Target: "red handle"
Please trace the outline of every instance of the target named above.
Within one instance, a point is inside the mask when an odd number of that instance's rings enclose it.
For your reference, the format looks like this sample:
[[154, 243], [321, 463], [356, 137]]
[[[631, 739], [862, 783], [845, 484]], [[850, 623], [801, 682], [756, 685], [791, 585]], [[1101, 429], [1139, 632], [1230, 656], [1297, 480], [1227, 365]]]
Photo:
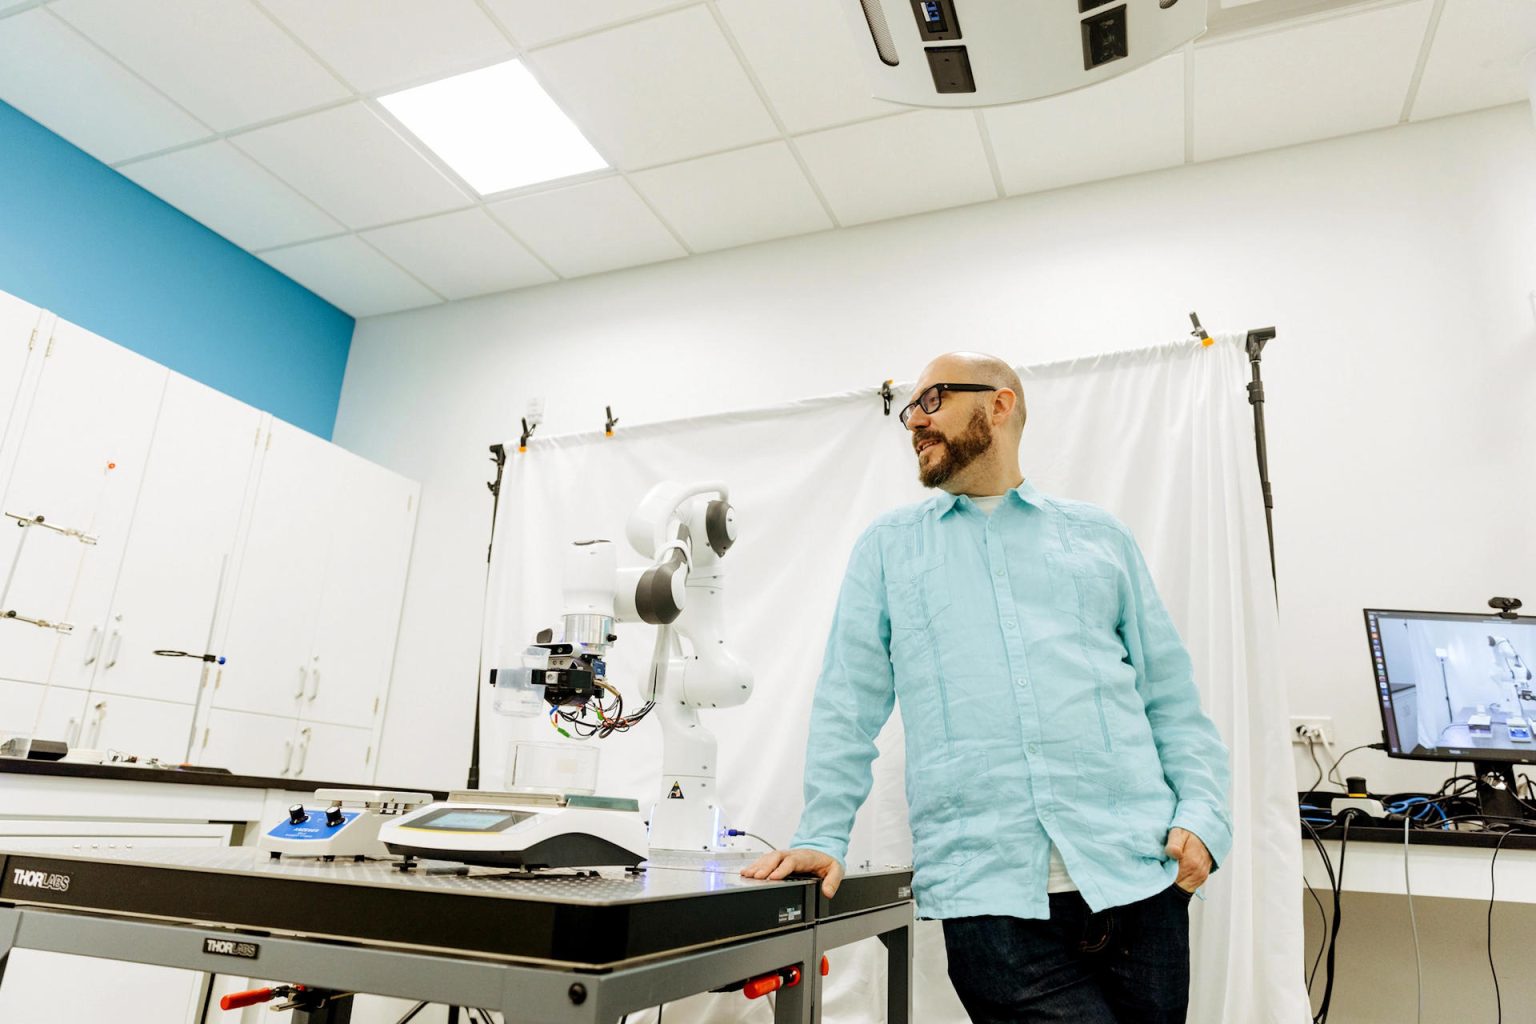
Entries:
[[271, 1000], [276, 994], [272, 988], [263, 988], [227, 994], [220, 999], [220, 1008], [225, 1011], [260, 1004]]
[[820, 971], [821, 975], [824, 977], [829, 975], [830, 967], [828, 959], [826, 955], [821, 958]]

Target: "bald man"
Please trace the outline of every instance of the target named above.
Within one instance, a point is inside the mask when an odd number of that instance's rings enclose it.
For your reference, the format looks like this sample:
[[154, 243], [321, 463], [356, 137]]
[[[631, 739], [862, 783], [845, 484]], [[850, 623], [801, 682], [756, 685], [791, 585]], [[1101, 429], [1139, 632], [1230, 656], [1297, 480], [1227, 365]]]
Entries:
[[878, 518], [857, 541], [842, 586], [812, 710], [804, 784], [805, 806], [791, 850], [769, 853], [742, 872], [758, 879], [813, 873], [829, 897], [839, 886], [854, 816], [871, 789], [876, 736], [899, 701], [906, 740], [906, 784], [914, 852], [914, 891], [921, 916], [942, 919], [951, 980], [973, 1022], [1161, 1023], [1185, 1020], [1189, 977], [1188, 900], [1231, 847], [1228, 752], [1199, 704], [1192, 666], [1129, 530], [1106, 512], [1088, 504], [1046, 496], [1023, 479], [1017, 455], [1026, 412], [1019, 377], [996, 357], [952, 352], [926, 366], [900, 418], [916, 454], [919, 480], [940, 494]]

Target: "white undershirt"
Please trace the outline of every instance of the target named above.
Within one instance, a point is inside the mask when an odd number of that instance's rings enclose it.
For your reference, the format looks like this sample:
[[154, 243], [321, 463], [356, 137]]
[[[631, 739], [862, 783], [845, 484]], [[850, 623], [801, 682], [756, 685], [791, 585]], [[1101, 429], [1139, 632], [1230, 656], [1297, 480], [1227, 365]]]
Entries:
[[[1057, 848], [1052, 841], [1050, 845], [1047, 892], [1052, 893], [1077, 891], [1078, 887], [1073, 883]], [[1002, 503], [1007, 495], [973, 496], [969, 496], [971, 501], [986, 514], [991, 515]]]

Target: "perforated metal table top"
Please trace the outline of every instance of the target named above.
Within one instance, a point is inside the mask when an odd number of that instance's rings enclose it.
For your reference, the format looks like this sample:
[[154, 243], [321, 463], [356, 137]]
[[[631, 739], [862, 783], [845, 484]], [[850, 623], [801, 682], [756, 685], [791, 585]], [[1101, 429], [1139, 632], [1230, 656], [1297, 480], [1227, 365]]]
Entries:
[[391, 862], [275, 860], [257, 849], [149, 849], [77, 853], [0, 852], [0, 902], [292, 935], [566, 965], [598, 967], [808, 926], [816, 919], [900, 903], [909, 898], [910, 871], [892, 871], [850, 875], [836, 901], [819, 900], [815, 880], [758, 881], [739, 877], [740, 862], [703, 869], [653, 867], [633, 873], [614, 867], [591, 875], [518, 873], [422, 860], [413, 871], [401, 871]]

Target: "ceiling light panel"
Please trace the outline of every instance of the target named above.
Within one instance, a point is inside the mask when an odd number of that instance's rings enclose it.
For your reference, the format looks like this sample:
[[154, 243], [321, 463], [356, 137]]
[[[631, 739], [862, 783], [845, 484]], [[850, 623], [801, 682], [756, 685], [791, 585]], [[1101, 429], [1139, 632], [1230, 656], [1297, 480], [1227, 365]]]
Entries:
[[510, 61], [382, 97], [379, 103], [482, 196], [607, 168], [607, 163], [519, 61]]

